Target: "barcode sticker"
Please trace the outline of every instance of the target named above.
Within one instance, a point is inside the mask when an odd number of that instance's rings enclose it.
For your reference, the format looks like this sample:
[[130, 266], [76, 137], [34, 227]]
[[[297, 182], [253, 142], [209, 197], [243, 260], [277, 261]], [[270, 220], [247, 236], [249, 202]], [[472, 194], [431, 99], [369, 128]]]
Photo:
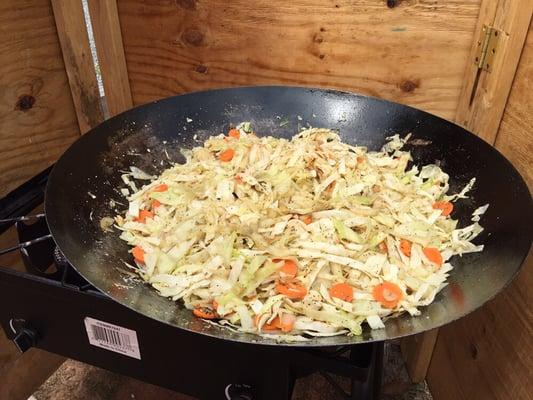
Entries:
[[89, 343], [95, 346], [135, 358], [140, 360], [141, 359], [136, 331], [105, 322], [88, 317], [87, 316], [84, 320]]

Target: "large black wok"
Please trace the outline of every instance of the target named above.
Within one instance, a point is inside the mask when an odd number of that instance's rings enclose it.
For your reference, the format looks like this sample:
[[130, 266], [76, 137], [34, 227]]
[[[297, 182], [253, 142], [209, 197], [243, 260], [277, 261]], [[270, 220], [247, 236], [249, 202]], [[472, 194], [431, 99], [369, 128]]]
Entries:
[[[417, 164], [438, 163], [451, 177], [451, 192], [459, 190], [473, 177], [478, 178], [470, 198], [459, 202], [454, 215], [462, 225], [469, 223], [470, 213], [479, 206], [490, 203], [488, 211], [481, 221], [486, 230], [475, 242], [486, 244], [483, 252], [453, 258], [455, 268], [451, 273], [448, 286], [439, 294], [434, 303], [423, 309], [419, 317], [404, 316], [387, 321], [385, 330], [367, 331], [360, 337], [338, 337], [314, 339], [303, 346], [330, 346], [389, 339], [414, 334], [449, 323], [473, 311], [501, 291], [515, 276], [531, 245], [533, 208], [530, 194], [523, 180], [511, 164], [497, 151], [473, 134], [445, 120], [413, 108], [373, 98], [335, 91], [288, 87], [249, 87], [208, 91], [173, 97], [135, 108], [106, 121], [82, 137], [67, 150], [54, 167], [46, 188], [45, 209], [50, 230], [58, 246], [75, 269], [97, 288], [118, 302], [147, 316], [179, 328], [227, 340], [260, 344], [278, 344], [253, 335], [234, 333], [199, 320], [181, 305], [159, 296], [155, 290], [125, 273], [124, 260], [131, 260], [127, 245], [118, 238], [118, 232], [103, 233], [99, 226], [100, 218], [115, 215], [114, 209], [123, 210], [125, 202], [118, 189], [124, 186], [120, 177], [122, 171], [134, 165], [154, 174], [183, 159], [178, 149], [191, 147], [202, 143], [210, 135], [227, 131], [230, 126], [243, 121], [250, 121], [259, 134], [290, 138], [301, 126], [327, 127], [338, 129], [344, 141], [378, 149], [391, 134], [413, 134], [410, 149]], [[112, 199], [116, 202], [115, 208], [109, 205]]]

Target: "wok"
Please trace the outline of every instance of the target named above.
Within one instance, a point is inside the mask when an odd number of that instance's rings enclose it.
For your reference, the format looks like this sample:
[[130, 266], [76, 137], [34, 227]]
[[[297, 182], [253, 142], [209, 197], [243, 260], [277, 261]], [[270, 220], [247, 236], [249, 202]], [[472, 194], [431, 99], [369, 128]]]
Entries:
[[[516, 275], [531, 245], [533, 207], [530, 193], [519, 173], [499, 152], [473, 134], [450, 122], [414, 108], [374, 98], [336, 91], [293, 87], [245, 87], [193, 93], [169, 98], [134, 108], [106, 121], [83, 136], [64, 153], [53, 169], [46, 188], [45, 210], [50, 230], [57, 245], [76, 270], [99, 290], [118, 302], [149, 317], [182, 329], [225, 340], [257, 344], [289, 346], [336, 346], [391, 339], [418, 333], [447, 324], [473, 311], [501, 291]], [[408, 147], [416, 164], [438, 163], [450, 176], [451, 192], [457, 192], [474, 176], [477, 180], [470, 198], [459, 202], [453, 217], [460, 219], [460, 227], [470, 223], [470, 214], [477, 207], [490, 202], [490, 207], [481, 222], [486, 230], [475, 242], [485, 244], [484, 252], [455, 257], [452, 261], [455, 266], [449, 277], [449, 284], [417, 318], [406, 315], [387, 321], [383, 330], [364, 330], [363, 336], [353, 337], [343, 336], [313, 339], [305, 343], [284, 344], [250, 334], [236, 333], [210, 324], [196, 318], [180, 304], [159, 296], [154, 289], [128, 275], [123, 262], [131, 260], [126, 243], [118, 239], [118, 232], [103, 233], [99, 225], [100, 219], [125, 209], [126, 203], [119, 191], [123, 184], [120, 171], [136, 166], [154, 175], [176, 162], [185, 161], [179, 149], [200, 145], [208, 136], [228, 131], [229, 127], [243, 121], [250, 121], [258, 134], [290, 138], [298, 128], [308, 125], [338, 129], [343, 141], [379, 149], [387, 136], [397, 133], [403, 136], [412, 133]]]

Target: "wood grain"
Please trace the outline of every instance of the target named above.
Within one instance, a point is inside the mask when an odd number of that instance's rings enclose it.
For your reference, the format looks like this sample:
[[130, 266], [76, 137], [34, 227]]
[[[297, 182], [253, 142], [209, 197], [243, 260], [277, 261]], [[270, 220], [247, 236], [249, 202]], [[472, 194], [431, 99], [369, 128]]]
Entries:
[[470, 52], [470, 60], [474, 60], [476, 51], [477, 43], [483, 24], [489, 25], [501, 31], [498, 47], [492, 62], [492, 72], [483, 71], [479, 76], [475, 96], [471, 103], [472, 93], [475, 87], [477, 68], [472, 62], [468, 62], [456, 117], [456, 121], [490, 143], [494, 143], [512, 84], [527, 33], [533, 11], [533, 0], [484, 0], [481, 7], [480, 18], [476, 28], [476, 36]]
[[81, 1], [75, 0], [68, 1], [58, 0], [51, 0], [54, 16], [70, 87], [78, 121], [80, 132], [84, 133], [104, 120], [104, 116], [93, 62], [88, 39]]
[[57, 370], [66, 359], [58, 355], [34, 348], [21, 355], [13, 344], [5, 336], [4, 332], [0, 328], [0, 377], [0, 398], [3, 400], [26, 400], [39, 388], [41, 384], [45, 382], [51, 374]]
[[[429, 370], [427, 380], [435, 400], [445, 400], [449, 399], [464, 400], [490, 399], [499, 400], [533, 400], [533, 313], [531, 307], [533, 303], [533, 251], [530, 255], [524, 265], [520, 274], [506, 290], [478, 311], [448, 326], [441, 328]], [[531, 191], [533, 188], [533, 177], [531, 167], [533, 163], [533, 136], [531, 130], [533, 119], [531, 108], [533, 101], [533, 28], [530, 27], [528, 36], [496, 140], [496, 146], [515, 166], [526, 180]]]
[[133, 105], [123, 46], [121, 31], [116, 0], [92, 0], [88, 3], [90, 12], [93, 31], [97, 50], [100, 69], [102, 75], [105, 94], [105, 99], [110, 118], [111, 117], [132, 107]]
[[407, 371], [412, 382], [417, 383], [423, 382], [425, 379], [439, 331], [437, 328], [429, 331], [402, 339], [401, 344], [402, 355], [405, 362]]
[[479, 7], [478, 0], [455, 0], [440, 2], [430, 0], [404, 1], [392, 9], [387, 8], [385, 1], [364, 0], [356, 2], [349, 0], [327, 1], [320, 0], [270, 1], [264, 0], [223, 2], [204, 0], [151, 1], [149, 6], [143, 0], [118, 0], [118, 9], [134, 105], [141, 104], [155, 99], [180, 93], [217, 87], [264, 84], [287, 84], [328, 87], [356, 91], [409, 104], [449, 118], [454, 116]]
[[[494, 144], [502, 116], [516, 71], [531, 16], [533, 1], [529, 0], [483, 0], [481, 5], [474, 38], [470, 52], [460, 96], [455, 118], [456, 122], [477, 134], [490, 143]], [[403, 339], [402, 347], [410, 375], [414, 382], [420, 382], [425, 375], [431, 360], [432, 344], [435, 344], [436, 335], [424, 333], [417, 337]], [[493, 26], [504, 31], [504, 36], [501, 40], [491, 73], [482, 72], [474, 95], [472, 98], [478, 69], [474, 62], [478, 46], [477, 40], [482, 30], [484, 25]], [[531, 140], [527, 141], [529, 133], [524, 128], [519, 139], [525, 142], [518, 154], [527, 155], [523, 150], [531, 146]]]
[[530, 25], [529, 33], [520, 63], [503, 117], [495, 145], [519, 170], [526, 181], [531, 191], [533, 190], [533, 108], [533, 25]]
[[1, 197], [28, 179], [52, 164], [65, 149], [79, 134], [77, 123], [50, 5], [48, 0], [2, 0], [0, 4], [0, 190]]

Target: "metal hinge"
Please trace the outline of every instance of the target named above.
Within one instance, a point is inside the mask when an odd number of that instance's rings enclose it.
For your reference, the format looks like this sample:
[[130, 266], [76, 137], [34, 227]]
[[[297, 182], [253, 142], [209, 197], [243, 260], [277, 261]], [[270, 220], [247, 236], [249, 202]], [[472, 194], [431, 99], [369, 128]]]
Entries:
[[475, 58], [475, 65], [477, 65], [478, 69], [483, 70], [490, 72], [492, 67], [492, 62], [495, 55], [497, 51], [499, 40], [501, 36], [501, 31], [493, 27], [488, 26], [484, 25], [481, 35], [477, 43], [477, 50]]

